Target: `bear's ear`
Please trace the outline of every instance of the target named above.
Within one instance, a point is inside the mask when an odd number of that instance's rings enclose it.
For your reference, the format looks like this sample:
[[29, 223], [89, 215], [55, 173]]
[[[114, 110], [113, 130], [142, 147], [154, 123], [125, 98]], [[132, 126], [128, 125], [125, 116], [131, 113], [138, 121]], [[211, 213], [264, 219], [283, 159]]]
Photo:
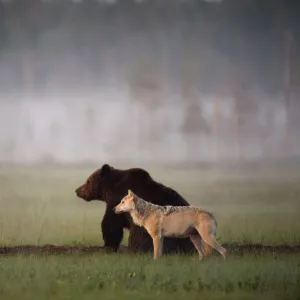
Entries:
[[110, 172], [111, 171], [111, 167], [107, 164], [104, 164], [101, 169], [101, 174], [103, 177], [107, 176]]

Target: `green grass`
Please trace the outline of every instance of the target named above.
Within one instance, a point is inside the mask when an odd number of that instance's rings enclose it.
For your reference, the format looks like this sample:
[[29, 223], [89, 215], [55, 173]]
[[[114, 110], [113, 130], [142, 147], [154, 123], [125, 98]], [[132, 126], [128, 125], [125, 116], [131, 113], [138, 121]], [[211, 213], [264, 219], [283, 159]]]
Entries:
[[161, 299], [187, 297], [191, 299], [208, 296], [213, 299], [220, 299], [225, 296], [239, 298], [239, 297], [253, 299], [257, 296], [275, 299], [281, 299], [295, 296], [300, 283], [299, 270], [299, 255], [247, 255], [242, 258], [230, 256], [226, 262], [214, 257], [200, 263], [192, 257], [184, 256], [178, 257], [174, 256], [164, 257], [159, 261], [153, 262], [150, 255], [140, 255], [132, 256], [124, 254], [114, 255], [94, 254], [87, 256], [22, 256], [2, 258], [0, 262], [0, 299], [16, 299], [22, 295], [22, 299], [32, 299], [33, 294], [36, 299], [94, 299], [101, 296], [110, 299], [117, 297], [124, 299], [151, 299], [155, 297]]
[[[231, 253], [225, 263], [217, 254], [199, 263], [196, 256], [164, 256], [159, 262], [154, 262], [151, 255], [112, 254], [99, 253], [86, 255], [7, 255], [0, 257], [0, 299], [93, 299], [99, 297], [106, 299], [165, 299], [169, 298], [178, 299], [225, 299], [296, 299], [300, 292], [300, 254], [246, 254], [242, 256]], [[148, 169], [155, 179], [175, 188], [192, 204], [200, 205], [216, 214], [219, 226], [218, 238], [221, 243], [255, 243], [300, 245], [300, 220], [299, 216], [300, 176], [297, 172], [290, 173], [286, 170], [251, 172], [242, 172], [237, 170], [225, 171], [206, 169], [181, 170], [150, 168]], [[86, 203], [76, 197], [74, 191], [96, 167], [21, 167], [7, 168], [1, 167], [0, 172], [0, 245], [55, 243], [53, 244], [102, 244], [100, 225], [105, 205], [100, 202]], [[127, 242], [125, 237], [123, 244]]]

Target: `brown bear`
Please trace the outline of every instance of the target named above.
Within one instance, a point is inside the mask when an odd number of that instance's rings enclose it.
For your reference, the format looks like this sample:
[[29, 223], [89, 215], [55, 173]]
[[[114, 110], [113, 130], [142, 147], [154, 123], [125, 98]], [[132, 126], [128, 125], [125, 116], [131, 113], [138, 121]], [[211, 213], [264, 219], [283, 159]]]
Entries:
[[[129, 189], [147, 201], [155, 204], [164, 205], [189, 206], [188, 202], [174, 190], [157, 182], [150, 176], [148, 172], [140, 168], [133, 168], [124, 170], [116, 169], [105, 163], [102, 167], [90, 175], [85, 183], [75, 190], [78, 197], [87, 201], [98, 200], [106, 202], [106, 210], [101, 224], [105, 250], [117, 252], [123, 237], [123, 230], [128, 228], [129, 234], [128, 247], [130, 251], [137, 252], [148, 252], [153, 251], [153, 246], [151, 238], [144, 228], [136, 226], [133, 222], [129, 214], [116, 215], [113, 209], [127, 193]], [[189, 238], [166, 238], [164, 241], [163, 252], [167, 254], [179, 252], [184, 253], [194, 253], [195, 249]]]

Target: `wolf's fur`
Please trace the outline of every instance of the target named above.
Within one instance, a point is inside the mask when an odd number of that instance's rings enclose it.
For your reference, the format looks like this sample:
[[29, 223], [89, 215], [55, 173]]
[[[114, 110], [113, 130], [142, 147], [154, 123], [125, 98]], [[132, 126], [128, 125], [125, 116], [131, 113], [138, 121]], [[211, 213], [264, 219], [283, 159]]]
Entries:
[[210, 246], [214, 248], [226, 259], [226, 249], [217, 243], [215, 236], [217, 228], [217, 223], [215, 218], [211, 213], [206, 211], [199, 207], [191, 206], [159, 206], [146, 201], [139, 197], [130, 190], [128, 190], [128, 193], [114, 209], [115, 213], [129, 212], [135, 224], [139, 226], [144, 227], [152, 238], [154, 249], [154, 259], [156, 259], [162, 254], [163, 240], [164, 237], [189, 237], [193, 243], [199, 254], [199, 259], [203, 258], [201, 243], [201, 239]]

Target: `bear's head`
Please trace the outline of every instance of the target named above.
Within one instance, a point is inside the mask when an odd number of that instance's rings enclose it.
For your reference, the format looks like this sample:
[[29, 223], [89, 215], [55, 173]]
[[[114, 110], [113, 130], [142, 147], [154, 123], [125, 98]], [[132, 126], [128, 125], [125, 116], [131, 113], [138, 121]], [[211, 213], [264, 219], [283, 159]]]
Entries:
[[113, 169], [114, 168], [108, 165], [109, 164], [104, 164], [101, 168], [97, 170], [89, 176], [86, 182], [75, 190], [76, 195], [86, 201], [99, 200], [105, 200], [105, 188], [109, 183], [109, 179]]

